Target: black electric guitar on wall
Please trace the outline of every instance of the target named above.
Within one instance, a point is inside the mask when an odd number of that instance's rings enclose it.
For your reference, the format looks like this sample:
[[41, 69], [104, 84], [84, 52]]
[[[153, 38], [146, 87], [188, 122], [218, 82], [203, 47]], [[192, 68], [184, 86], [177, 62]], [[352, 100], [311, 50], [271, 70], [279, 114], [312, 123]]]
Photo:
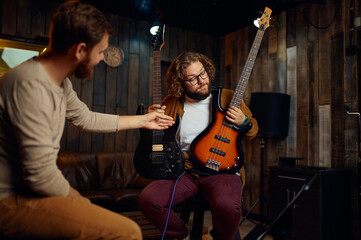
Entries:
[[[140, 140], [136, 149], [134, 157], [134, 165], [136, 170], [142, 177], [154, 179], [170, 179], [178, 177], [183, 172], [184, 164], [183, 157], [178, 143], [176, 139], [179, 128], [180, 118], [177, 114], [177, 118], [175, 124], [166, 130], [152, 130], [140, 129]], [[162, 98], [161, 89], [161, 77], [160, 50], [164, 43], [164, 26], [159, 28], [159, 29], [157, 34], [153, 40], [153, 58], [154, 62], [153, 71], [153, 104], [157, 104], [161, 105]], [[145, 110], [142, 104], [138, 109], [137, 114], [144, 114]]]
[[[200, 169], [211, 174], [222, 173], [234, 173], [240, 170], [244, 163], [244, 159], [241, 141], [242, 137], [249, 131], [252, 126], [252, 122], [242, 126], [236, 126], [225, 119], [227, 109], [222, 109], [220, 102], [221, 88], [218, 91], [214, 93], [212, 103], [212, 120], [208, 127], [200, 134], [195, 138], [191, 145], [191, 156], [195, 161], [195, 166]], [[239, 108], [257, 55], [265, 30], [269, 25], [270, 16], [272, 11], [267, 6], [259, 22], [259, 30], [258, 30], [254, 41], [236, 88], [232, 99], [229, 105]]]

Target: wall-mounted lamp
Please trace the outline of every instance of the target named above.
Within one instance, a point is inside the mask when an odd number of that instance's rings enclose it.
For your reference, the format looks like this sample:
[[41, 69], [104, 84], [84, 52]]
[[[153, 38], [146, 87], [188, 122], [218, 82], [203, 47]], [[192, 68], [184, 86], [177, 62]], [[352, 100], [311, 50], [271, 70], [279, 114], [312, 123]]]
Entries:
[[155, 19], [155, 20], [150, 28], [150, 32], [153, 36], [156, 35], [158, 30], [161, 25], [161, 10], [157, 10], [156, 14], [154, 15], [156, 16]]
[[256, 18], [253, 22], [254, 25], [258, 28], [259, 28], [259, 22], [260, 18]]
[[150, 32], [153, 36], [156, 35], [160, 26], [161, 25], [153, 25], [152, 27], [151, 25]]

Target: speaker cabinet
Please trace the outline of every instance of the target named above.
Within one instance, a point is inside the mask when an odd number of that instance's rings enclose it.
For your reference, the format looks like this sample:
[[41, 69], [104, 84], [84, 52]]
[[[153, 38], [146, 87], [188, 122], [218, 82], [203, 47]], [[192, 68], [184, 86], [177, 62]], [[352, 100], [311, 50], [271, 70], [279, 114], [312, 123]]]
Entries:
[[304, 191], [289, 209], [279, 220], [271, 232], [275, 239], [310, 240], [346, 240], [350, 239], [350, 176], [350, 172], [346, 170], [339, 170], [319, 168], [313, 168], [307, 167], [303, 168], [271, 167], [270, 172], [269, 191], [270, 195], [269, 210], [270, 221], [272, 222], [284, 208], [297, 194], [304, 184], [308, 182], [315, 174], [319, 174], [316, 180], [310, 187], [308, 191]]
[[281, 139], [288, 137], [289, 118], [290, 100], [290, 96], [286, 94], [281, 93], [261, 92], [255, 92], [257, 93], [252, 93], [251, 98], [250, 109], [252, 112], [253, 116], [258, 122], [259, 127], [259, 131], [262, 136], [269, 137], [275, 137]]

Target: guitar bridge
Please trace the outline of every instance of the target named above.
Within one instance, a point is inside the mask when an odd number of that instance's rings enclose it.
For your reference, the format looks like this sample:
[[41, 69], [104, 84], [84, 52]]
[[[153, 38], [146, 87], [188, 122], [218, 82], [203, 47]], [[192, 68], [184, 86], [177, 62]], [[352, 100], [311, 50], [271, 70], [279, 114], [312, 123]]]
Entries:
[[219, 171], [221, 163], [213, 160], [208, 159], [206, 162], [205, 167], [209, 168], [216, 171]]

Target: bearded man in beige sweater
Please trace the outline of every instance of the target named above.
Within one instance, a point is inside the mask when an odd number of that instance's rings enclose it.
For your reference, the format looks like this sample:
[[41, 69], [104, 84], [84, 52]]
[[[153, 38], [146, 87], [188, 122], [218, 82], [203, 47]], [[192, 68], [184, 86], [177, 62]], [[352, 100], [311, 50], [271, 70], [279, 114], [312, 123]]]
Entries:
[[174, 123], [172, 118], [164, 115], [164, 108], [148, 114], [135, 116], [119, 116], [92, 112], [77, 96], [68, 77], [74, 75], [79, 78], [87, 78], [92, 74], [94, 66], [103, 60], [111, 29], [110, 25], [101, 12], [90, 5], [76, 1], [68, 1], [59, 6], [52, 20], [48, 50], [43, 54], [25, 62], [6, 73], [0, 81], [0, 236], [31, 239], [142, 239], [140, 227], [132, 220], [92, 204], [89, 200], [81, 196], [78, 191], [71, 187], [58, 168], [56, 162], [65, 120], [82, 130], [97, 132], [114, 132], [127, 129], [143, 128], [154, 129], [166, 129]]

